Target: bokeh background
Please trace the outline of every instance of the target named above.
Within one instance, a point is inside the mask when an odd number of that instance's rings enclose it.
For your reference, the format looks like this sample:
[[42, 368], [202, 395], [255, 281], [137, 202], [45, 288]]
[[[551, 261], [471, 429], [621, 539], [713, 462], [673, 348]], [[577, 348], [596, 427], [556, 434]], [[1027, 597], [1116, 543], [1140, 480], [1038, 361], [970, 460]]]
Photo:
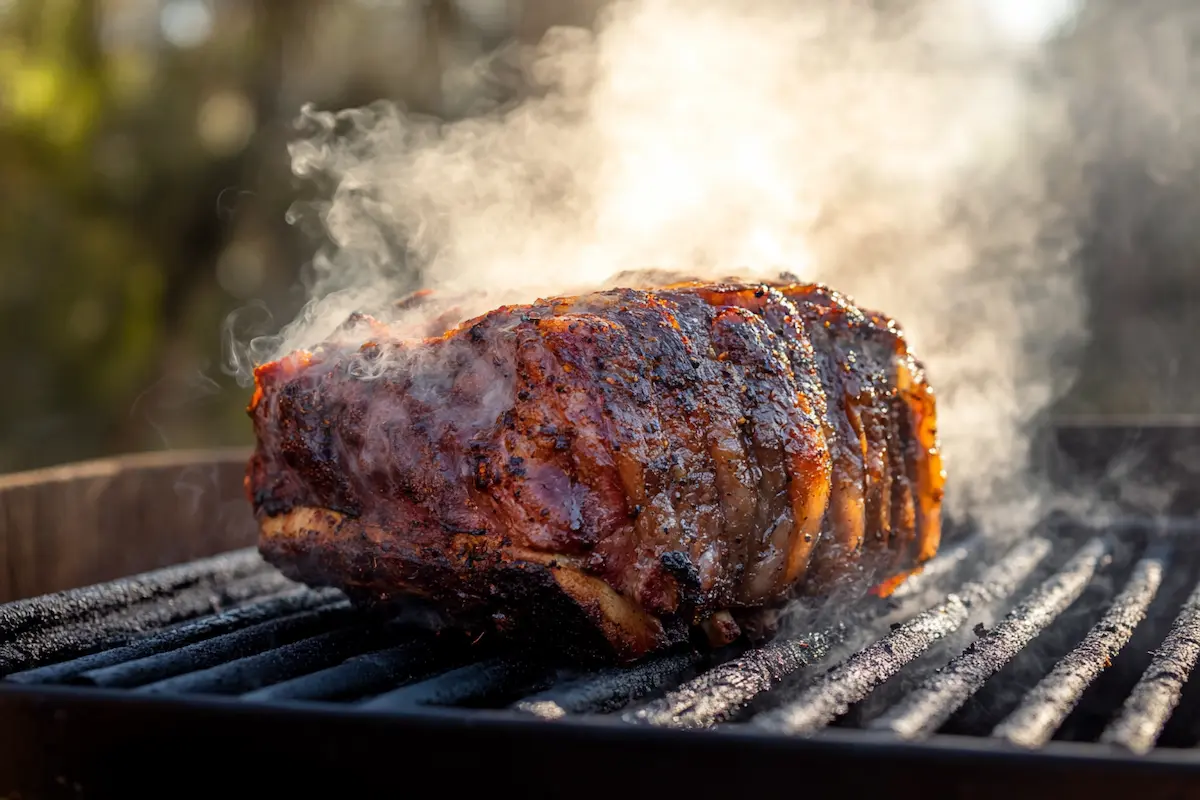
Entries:
[[[303, 103], [337, 110], [389, 97], [417, 110], [452, 118], [464, 104], [446, 75], [509, 39], [535, 42], [551, 24], [589, 24], [600, 0], [0, 0], [0, 376], [0, 472], [125, 452], [250, 444], [245, 390], [221, 371], [221, 326], [229, 312], [260, 299], [280, 320], [292, 317], [305, 299], [297, 278], [317, 243], [287, 222], [287, 210], [305, 191], [291, 176], [287, 147]], [[1102, 156], [1090, 168], [1091, 210], [1083, 221], [1092, 336], [1081, 377], [1057, 410], [1061, 415], [1155, 416], [1200, 413], [1200, 58], [1200, 6], [1185, 0], [1090, 0], [1052, 45], [1057, 70], [1069, 78], [1082, 137]]]

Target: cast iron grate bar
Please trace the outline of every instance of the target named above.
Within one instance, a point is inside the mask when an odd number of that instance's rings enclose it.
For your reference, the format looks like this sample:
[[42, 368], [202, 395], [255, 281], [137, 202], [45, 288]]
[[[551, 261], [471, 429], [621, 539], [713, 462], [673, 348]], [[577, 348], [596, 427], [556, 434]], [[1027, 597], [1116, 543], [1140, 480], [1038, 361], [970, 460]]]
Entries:
[[1019, 706], [993, 730], [992, 735], [1026, 747], [1040, 747], [1051, 739], [1080, 701], [1085, 691], [1120, 652], [1144, 618], [1161, 585], [1167, 562], [1164, 547], [1145, 555], [1136, 565], [1124, 589], [1104, 616], [1089, 632], [1082, 643], [1062, 659], [1038, 685], [1028, 693]]
[[250, 691], [242, 695], [243, 699], [264, 702], [295, 700], [333, 700], [361, 697], [385, 690], [435, 673], [444, 662], [444, 658], [433, 649], [428, 642], [418, 640], [404, 643], [394, 647], [354, 656], [339, 664], [295, 677]]
[[1079, 597], [1109, 556], [1112, 543], [1105, 537], [1091, 540], [1074, 555], [1061, 570], [1048, 579], [1007, 615], [1002, 622], [974, 642], [943, 669], [926, 680], [895, 707], [869, 726], [889, 731], [907, 738], [931, 735], [997, 672], [1014, 657]]
[[75, 681], [108, 688], [130, 688], [165, 680], [178, 675], [196, 672], [275, 648], [337, 627], [354, 615], [348, 600], [341, 600], [324, 607], [279, 617], [186, 645], [176, 649], [84, 672], [75, 677]]
[[779, 708], [752, 718], [752, 724], [777, 732], [807, 734], [823, 728], [905, 666], [927, 651], [934, 643], [958, 629], [967, 621], [975, 608], [1007, 598], [1035, 569], [1051, 551], [1050, 541], [1036, 536], [1016, 546], [997, 564], [987, 570], [979, 580], [965, 584], [959, 593], [952, 594], [942, 603], [898, 627], [882, 639], [858, 652], [825, 675], [794, 700]]
[[83, 673], [133, 661], [171, 651], [193, 643], [298, 612], [332, 604], [344, 596], [339, 591], [328, 589], [314, 591], [302, 586], [214, 615], [179, 624], [128, 644], [77, 658], [10, 674], [5, 680], [29, 684], [66, 682]]
[[394, 711], [426, 706], [462, 706], [482, 701], [491, 701], [508, 694], [525, 695], [548, 688], [555, 680], [554, 670], [545, 665], [517, 657], [499, 656], [452, 670], [419, 682], [398, 688], [363, 701], [359, 707], [374, 711]]
[[0, 640], [7, 640], [26, 632], [93, 618], [98, 614], [123, 609], [147, 600], [169, 599], [190, 588], [213, 588], [259, 572], [272, 571], [254, 548], [247, 548], [110, 582], [0, 605]]
[[694, 649], [685, 652], [672, 654], [626, 668], [616, 668], [550, 688], [514, 703], [511, 709], [547, 719], [557, 719], [568, 715], [609, 713], [620, 709], [664, 687], [677, 685], [696, 669], [702, 658]]
[[205, 582], [188, 588], [176, 594], [157, 597], [122, 610], [112, 611], [96, 619], [82, 619], [42, 629], [30, 629], [8, 641], [0, 643], [0, 675], [26, 670], [52, 661], [70, 659], [107, 647], [123, 645], [139, 636], [175, 623], [212, 613], [280, 592], [296, 585], [277, 572], [269, 571], [249, 575], [219, 586]]
[[732, 719], [758, 696], [776, 687], [787, 677], [824, 658], [835, 643], [842, 641], [845, 633], [843, 628], [770, 643], [712, 669], [665, 696], [640, 708], [629, 710], [622, 717], [628, 722], [680, 728], [706, 728]]
[[338, 629], [290, 643], [277, 648], [240, 658], [203, 669], [174, 676], [138, 687], [133, 691], [154, 694], [242, 694], [262, 687], [321, 669], [368, 650], [395, 643], [396, 629], [372, 621]]
[[1185, 603], [1165, 640], [1125, 702], [1119, 714], [1102, 733], [1100, 741], [1126, 748], [1137, 753], [1145, 753], [1153, 748], [1164, 727], [1180, 701], [1183, 690], [1200, 654], [1200, 585], [1198, 585]]

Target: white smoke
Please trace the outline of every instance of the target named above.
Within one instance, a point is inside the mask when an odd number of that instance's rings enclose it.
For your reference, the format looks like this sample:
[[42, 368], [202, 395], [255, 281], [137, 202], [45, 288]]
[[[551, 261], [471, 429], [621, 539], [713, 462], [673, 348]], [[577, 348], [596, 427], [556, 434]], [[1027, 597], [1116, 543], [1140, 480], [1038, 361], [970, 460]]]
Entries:
[[[330, 189], [317, 209], [330, 244], [313, 263], [310, 306], [271, 343], [273, 356], [317, 344], [356, 309], [383, 315], [413, 277], [443, 293], [485, 292], [466, 312], [596, 285], [620, 270], [652, 266], [712, 273], [772, 274], [784, 269], [831, 285], [902, 323], [937, 392], [952, 507], [991, 503], [1006, 520], [1021, 503], [1030, 421], [1062, 391], [1071, 373], [1059, 362], [1083, 341], [1083, 294], [1072, 264], [1075, 167], [1061, 156], [1070, 134], [1063, 95], [1034, 85], [1042, 40], [1075, 11], [1072, 2], [929, 0], [920, 3], [810, 0], [635, 0], [611, 4], [593, 31], [554, 28], [536, 48], [507, 51], [452, 79], [473, 97], [475, 114], [455, 123], [415, 117], [388, 103], [334, 113], [305, 109], [303, 135], [291, 148], [294, 172]], [[515, 66], [527, 89], [519, 102], [489, 100]]]

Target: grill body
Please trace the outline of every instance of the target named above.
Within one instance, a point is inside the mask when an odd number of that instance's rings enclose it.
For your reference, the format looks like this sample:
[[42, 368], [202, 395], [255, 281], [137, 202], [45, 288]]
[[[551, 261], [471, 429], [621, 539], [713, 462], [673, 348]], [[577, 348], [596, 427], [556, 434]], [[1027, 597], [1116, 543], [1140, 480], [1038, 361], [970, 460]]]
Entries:
[[[946, 797], [1200, 797], [1200, 692], [1192, 675], [1200, 650], [1200, 538], [1192, 466], [1200, 425], [1161, 422], [1153, 425], [1061, 425], [1045, 463], [1047, 480], [1069, 489], [1083, 485], [1113, 502], [1103, 524], [1053, 519], [1020, 541], [1000, 541], [968, 526], [951, 531], [937, 561], [889, 601], [874, 599], [792, 625], [786, 635], [759, 648], [673, 652], [629, 669], [591, 671], [494, 646], [442, 641], [353, 609], [338, 592], [308, 590], [283, 579], [248, 548], [120, 580], [0, 605], [0, 796], [55, 797], [205, 794], [235, 790], [395, 795], [430, 783], [456, 795], [509, 789], [534, 797], [650, 796], [660, 792], [705, 796], [791, 792]], [[1146, 509], [1143, 485], [1174, 487]]]
[[630, 729], [612, 721], [520, 722], [487, 712], [439, 711], [372, 719], [348, 709], [260, 706], [227, 700], [144, 700], [93, 692], [47, 691], [0, 694], [0, 737], [5, 753], [0, 779], [11, 796], [36, 797], [220, 796], [227, 792], [327, 793], [336, 797], [396, 796], [426, 783], [451, 796], [501, 796], [509, 790], [526, 797], [593, 798], [671, 796], [720, 797], [777, 796], [789, 791], [806, 796], [973, 798], [1192, 798], [1200, 796], [1200, 762], [1188, 751], [1137, 757], [1087, 745], [1057, 744], [1036, 755], [966, 737], [941, 737], [925, 743], [898, 743], [874, 733], [833, 730], [812, 739], [788, 739], [749, 731], [711, 732]]

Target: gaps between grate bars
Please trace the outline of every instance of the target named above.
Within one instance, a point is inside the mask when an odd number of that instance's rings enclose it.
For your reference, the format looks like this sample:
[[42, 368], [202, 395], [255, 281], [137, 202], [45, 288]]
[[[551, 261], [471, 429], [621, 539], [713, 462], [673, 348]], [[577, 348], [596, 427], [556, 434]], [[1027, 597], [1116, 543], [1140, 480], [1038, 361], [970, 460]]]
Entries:
[[1025, 747], [1040, 747], [1051, 739], [1078, 704], [1084, 693], [1129, 641], [1135, 629], [1143, 620], [1160, 587], [1167, 564], [1167, 554], [1164, 547], [1146, 555], [1138, 561], [1124, 589], [1101, 619], [1089, 632], [1081, 644], [1060, 660], [1049, 674], [1027, 694], [1018, 707], [994, 729], [991, 735]]
[[968, 620], [973, 608], [1006, 599], [1029, 576], [1051, 551], [1051, 543], [1043, 537], [1034, 537], [1017, 545], [998, 563], [987, 570], [979, 580], [966, 583], [960, 592], [949, 595], [944, 602], [922, 613], [873, 644], [859, 651], [821, 678], [794, 700], [777, 709], [754, 717], [750, 723], [771, 731], [794, 734], [808, 734], [823, 728], [869, 694], [874, 689], [929, 649], [934, 643], [958, 629]]
[[1127, 699], [1118, 715], [1104, 731], [1100, 738], [1102, 743], [1115, 745], [1143, 755], [1153, 748], [1167, 722], [1179, 703], [1184, 688], [1200, 654], [1200, 584], [1198, 584], [1183, 606], [1165, 640]]
[[214, 615], [182, 623], [150, 635], [126, 645], [8, 675], [5, 680], [27, 684], [49, 684], [69, 681], [83, 673], [133, 661], [177, 649], [193, 643], [298, 612], [321, 607], [345, 600], [341, 592], [330, 589], [316, 591], [300, 586]]
[[1081, 595], [1096, 572], [1110, 556], [1111, 542], [1105, 538], [1095, 538], [1082, 547], [1061, 570], [1044, 582], [988, 633], [975, 641], [946, 667], [927, 679], [895, 707], [871, 724], [870, 728], [886, 730], [905, 738], [928, 736], [934, 732], [979, 689]]
[[223, 584], [200, 582], [176, 593], [139, 602], [131, 606], [91, 616], [90, 612], [81, 618], [27, 629], [8, 641], [0, 641], [0, 676], [95, 652], [103, 648], [122, 646], [146, 634], [173, 624], [237, 606], [294, 588], [296, 584], [274, 571], [259, 571]]

